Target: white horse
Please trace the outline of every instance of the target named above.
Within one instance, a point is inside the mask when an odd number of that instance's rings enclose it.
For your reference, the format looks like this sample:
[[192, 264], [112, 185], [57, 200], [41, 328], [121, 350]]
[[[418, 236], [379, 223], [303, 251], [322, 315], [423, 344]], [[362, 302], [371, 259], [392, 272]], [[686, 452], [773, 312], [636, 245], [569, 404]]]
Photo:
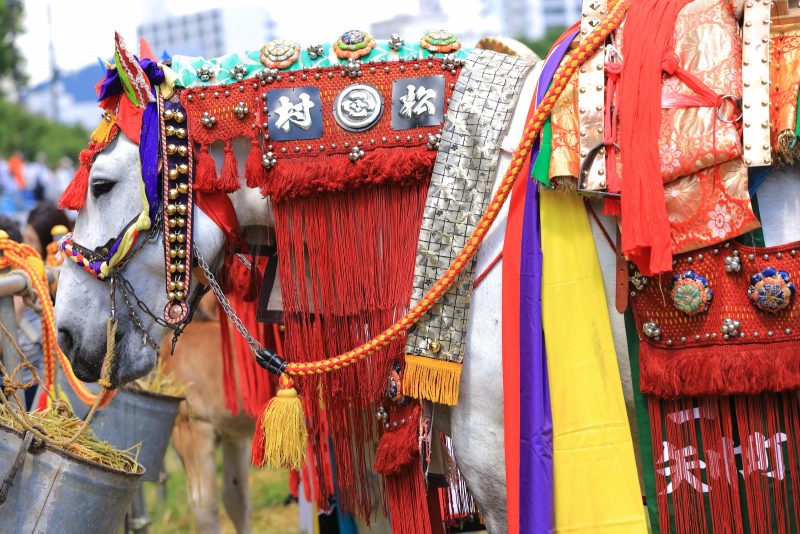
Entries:
[[[491, 532], [506, 532], [506, 500], [503, 419], [503, 375], [497, 371], [501, 364], [501, 268], [495, 267], [474, 291], [458, 405], [451, 412], [451, 431], [456, 459]], [[85, 206], [79, 213], [74, 230], [75, 241], [90, 246], [105, 243], [139, 212], [140, 164], [138, 146], [121, 136], [94, 160]], [[59, 344], [72, 362], [76, 375], [87, 382], [99, 379], [105, 347], [105, 327], [109, 306], [109, 286], [89, 276], [68, 261], [62, 270], [56, 309]], [[761, 191], [767, 245], [800, 239], [798, 220], [800, 197], [800, 190], [800, 182], [781, 172], [767, 180]], [[117, 362], [113, 377], [116, 383], [127, 382], [143, 375], [154, 366], [157, 355], [143, 340], [132, 319], [118, 303]], [[163, 287], [164, 267], [164, 248], [157, 241], [146, 246], [126, 267], [124, 273], [140, 298], [154, 310], [162, 310], [168, 301]], [[604, 276], [609, 311], [628, 412], [632, 414], [632, 395], [623, 320], [614, 308], [615, 256], [609, 246], [600, 237], [597, 249]], [[495, 183], [502, 177], [520, 137], [532, 98], [538, 70], [532, 69], [525, 82], [508, 132], [503, 142]], [[242, 177], [241, 189], [230, 195], [241, 227], [267, 227], [268, 201], [256, 190], [247, 188]], [[224, 243], [223, 234], [201, 210], [194, 210], [195, 247], [214, 269], [220, 265]], [[478, 255], [477, 272], [482, 272], [502, 248], [506, 216], [505, 208], [487, 236]], [[165, 332], [163, 328], [144, 316], [144, 327], [153, 339], [160, 339]], [[247, 141], [235, 145], [238, 162], [246, 161]], [[610, 228], [614, 222], [604, 217], [604, 223]]]

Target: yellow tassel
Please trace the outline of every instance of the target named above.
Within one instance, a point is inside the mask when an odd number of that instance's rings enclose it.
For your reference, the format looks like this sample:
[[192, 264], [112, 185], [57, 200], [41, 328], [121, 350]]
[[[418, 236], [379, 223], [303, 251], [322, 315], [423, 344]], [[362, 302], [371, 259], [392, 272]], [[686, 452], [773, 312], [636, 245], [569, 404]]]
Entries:
[[434, 402], [452, 406], [458, 404], [460, 374], [462, 367], [460, 363], [420, 356], [406, 355], [405, 360], [406, 364], [402, 382], [403, 394], [418, 399], [425, 399]]
[[299, 470], [304, 466], [307, 442], [307, 434], [302, 403], [295, 388], [291, 386], [291, 380], [285, 375], [281, 375], [281, 387], [274, 398], [269, 401], [261, 418], [261, 423], [264, 429], [265, 441], [264, 460], [270, 466], [276, 468], [283, 468]]
[[99, 143], [105, 143], [109, 137], [116, 120], [115, 114], [109, 111], [105, 111], [98, 126], [91, 134], [90, 139]]

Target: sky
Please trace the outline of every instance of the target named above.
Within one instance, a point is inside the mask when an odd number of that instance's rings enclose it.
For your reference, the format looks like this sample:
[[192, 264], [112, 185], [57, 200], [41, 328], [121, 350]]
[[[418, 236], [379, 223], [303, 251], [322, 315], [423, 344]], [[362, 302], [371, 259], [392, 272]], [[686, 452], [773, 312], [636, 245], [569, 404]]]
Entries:
[[[415, 14], [419, 12], [418, 0], [375, 0], [359, 3], [324, 0], [284, 0], [272, 2], [249, 0], [126, 0], [25, 0], [24, 32], [17, 40], [25, 60], [31, 86], [49, 78], [48, 32], [47, 14], [49, 5], [52, 16], [52, 33], [57, 64], [64, 71], [71, 71], [96, 62], [98, 57], [107, 58], [113, 53], [113, 31], [119, 31], [133, 49], [137, 46], [136, 29], [141, 22], [165, 15], [183, 15], [222, 6], [256, 6], [268, 9], [277, 23], [277, 35], [302, 42], [329, 41], [335, 36], [349, 29], [368, 29], [370, 23], [388, 18], [401, 13]], [[445, 13], [477, 14], [478, 0], [441, 0]], [[253, 47], [261, 46], [255, 42]]]

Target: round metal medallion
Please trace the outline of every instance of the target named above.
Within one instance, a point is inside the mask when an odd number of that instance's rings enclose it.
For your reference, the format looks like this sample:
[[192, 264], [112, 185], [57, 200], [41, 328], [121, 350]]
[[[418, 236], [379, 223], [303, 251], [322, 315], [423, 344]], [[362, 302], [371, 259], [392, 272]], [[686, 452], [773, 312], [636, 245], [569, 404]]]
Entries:
[[344, 129], [351, 132], [362, 132], [371, 128], [378, 122], [382, 115], [384, 106], [381, 94], [375, 87], [369, 84], [353, 84], [344, 88], [337, 96], [334, 103], [334, 117], [338, 124]]

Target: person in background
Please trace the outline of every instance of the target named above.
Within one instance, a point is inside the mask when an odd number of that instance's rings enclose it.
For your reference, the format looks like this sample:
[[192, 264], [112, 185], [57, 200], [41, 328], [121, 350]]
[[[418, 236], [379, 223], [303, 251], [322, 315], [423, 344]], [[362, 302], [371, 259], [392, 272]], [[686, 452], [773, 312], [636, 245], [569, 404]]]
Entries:
[[[17, 342], [24, 355], [34, 366], [41, 377], [43, 370], [43, 357], [41, 337], [41, 319], [38, 313], [30, 307], [25, 305], [21, 297], [14, 297], [14, 302], [17, 319]], [[4, 231], [12, 241], [23, 242], [22, 234], [17, 223], [9, 217], [0, 216], [0, 230]], [[31, 410], [39, 385], [35, 384], [24, 391], [26, 409]], [[22, 372], [18, 379], [25, 384], [32, 379], [32, 372], [26, 368]]]
[[44, 200], [47, 192], [52, 186], [53, 176], [47, 165], [46, 157], [44, 153], [39, 152], [36, 155], [35, 161], [27, 164], [25, 168], [25, 177], [27, 188], [32, 192], [33, 198], [37, 203]]
[[59, 225], [65, 226], [68, 230], [72, 229], [73, 224], [64, 211], [60, 210], [53, 202], [44, 201], [39, 203], [29, 212], [27, 223], [23, 231], [23, 236], [24, 242], [30, 244], [39, 252], [44, 260], [47, 256], [47, 245], [52, 241], [51, 231], [54, 226]]
[[7, 167], [17, 190], [22, 190], [26, 188], [26, 182], [24, 172], [24, 159], [20, 151], [16, 151], [7, 159]]

